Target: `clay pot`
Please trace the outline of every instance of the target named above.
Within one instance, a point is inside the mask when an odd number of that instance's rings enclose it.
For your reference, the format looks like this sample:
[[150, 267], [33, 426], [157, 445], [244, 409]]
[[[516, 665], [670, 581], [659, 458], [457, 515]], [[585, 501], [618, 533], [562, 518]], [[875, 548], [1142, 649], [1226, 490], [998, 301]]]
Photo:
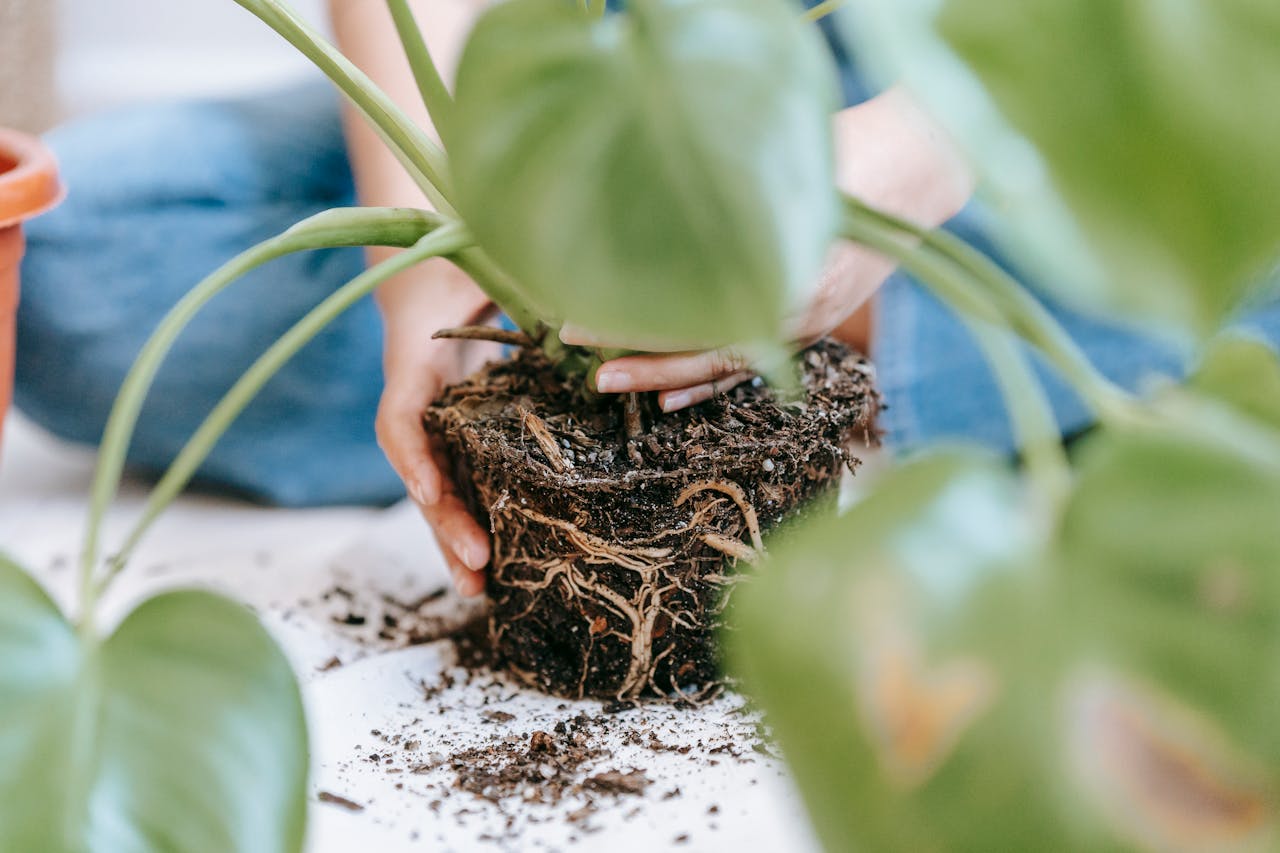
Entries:
[[61, 200], [63, 193], [53, 155], [36, 137], [0, 128], [0, 438], [3, 430], [3, 422], [11, 401], [15, 359], [15, 327], [19, 290], [19, 266], [25, 246], [22, 230], [22, 222], [51, 208]]

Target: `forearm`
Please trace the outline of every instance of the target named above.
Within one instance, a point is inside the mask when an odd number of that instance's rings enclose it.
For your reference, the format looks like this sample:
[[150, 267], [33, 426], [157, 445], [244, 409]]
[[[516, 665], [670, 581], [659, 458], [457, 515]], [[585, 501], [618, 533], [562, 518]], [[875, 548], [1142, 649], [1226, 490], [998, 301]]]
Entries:
[[[338, 47], [398, 104], [417, 123], [435, 136], [384, 0], [328, 0]], [[441, 326], [467, 323], [486, 310], [489, 301], [474, 283], [446, 260], [433, 260], [393, 279], [380, 287], [375, 297], [386, 320], [389, 339], [421, 335], [420, 319], [428, 315]], [[353, 175], [360, 201], [366, 205], [430, 208], [429, 202], [364, 118], [348, 105], [343, 114]], [[445, 79], [450, 80], [466, 36], [481, 5], [471, 0], [410, 0], [433, 56]], [[370, 263], [378, 263], [398, 251], [377, 246], [367, 251]]]
[[[834, 120], [837, 179], [839, 188], [878, 208], [930, 228], [940, 225], [959, 212], [973, 193], [974, 181], [970, 168], [942, 130], [900, 89], [892, 89], [871, 100], [838, 113]], [[843, 241], [834, 248], [823, 278], [831, 279], [845, 278], [842, 288], [824, 280], [810, 309], [810, 315], [840, 310], [823, 296], [850, 292], [866, 294], [853, 304], [863, 303], [894, 270], [895, 262], [864, 247]], [[867, 350], [871, 338], [870, 312], [865, 309], [849, 315], [837, 331], [838, 336]]]

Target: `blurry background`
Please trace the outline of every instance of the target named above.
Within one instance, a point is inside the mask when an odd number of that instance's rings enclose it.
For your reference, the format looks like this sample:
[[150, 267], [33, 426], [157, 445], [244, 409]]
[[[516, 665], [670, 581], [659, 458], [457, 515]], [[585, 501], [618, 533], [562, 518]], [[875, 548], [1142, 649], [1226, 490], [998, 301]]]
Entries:
[[[231, 0], [0, 0], [0, 125], [40, 132], [64, 117], [140, 100], [188, 96], [223, 95], [273, 87], [312, 74], [306, 61], [267, 28]], [[325, 0], [293, 0], [293, 7], [316, 24], [326, 24]]]

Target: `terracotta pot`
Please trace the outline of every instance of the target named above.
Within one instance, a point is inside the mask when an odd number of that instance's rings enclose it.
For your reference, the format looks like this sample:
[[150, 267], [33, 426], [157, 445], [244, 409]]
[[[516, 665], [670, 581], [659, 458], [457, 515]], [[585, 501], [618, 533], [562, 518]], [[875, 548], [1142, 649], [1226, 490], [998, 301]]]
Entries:
[[15, 358], [15, 327], [19, 288], [19, 266], [25, 245], [21, 228], [24, 221], [47, 210], [60, 201], [63, 193], [53, 155], [38, 139], [18, 132], [0, 128], [0, 438], [3, 430], [3, 422], [11, 401]]

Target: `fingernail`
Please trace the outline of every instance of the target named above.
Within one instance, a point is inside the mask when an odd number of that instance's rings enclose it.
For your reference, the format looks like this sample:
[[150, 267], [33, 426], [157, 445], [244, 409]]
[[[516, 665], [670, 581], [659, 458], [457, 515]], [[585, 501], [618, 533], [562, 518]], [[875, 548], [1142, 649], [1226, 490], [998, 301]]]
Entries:
[[478, 574], [468, 572], [460, 581], [457, 586], [458, 593], [464, 597], [472, 597], [480, 595], [484, 590], [484, 582]]
[[688, 391], [676, 391], [668, 394], [662, 399], [662, 410], [665, 412], [672, 412], [686, 407], [692, 403], [692, 393]]
[[619, 393], [628, 391], [632, 389], [632, 377], [625, 371], [618, 369], [610, 369], [603, 367], [596, 372], [596, 383], [598, 390], [602, 393]]
[[469, 595], [469, 590], [471, 587], [470, 577], [472, 573], [462, 566], [450, 566], [450, 571], [455, 589], [459, 595], [465, 596]]
[[410, 480], [406, 482], [406, 489], [411, 499], [416, 503], [423, 506], [427, 501], [425, 501], [421, 484], [414, 480]]
[[415, 478], [415, 485], [417, 489], [419, 502], [425, 505], [432, 505], [439, 500], [438, 478], [435, 471], [430, 471], [423, 469], [419, 469]]
[[482, 552], [473, 545], [464, 545], [460, 547], [458, 556], [466, 567], [474, 571], [478, 571], [484, 568], [487, 561]]

